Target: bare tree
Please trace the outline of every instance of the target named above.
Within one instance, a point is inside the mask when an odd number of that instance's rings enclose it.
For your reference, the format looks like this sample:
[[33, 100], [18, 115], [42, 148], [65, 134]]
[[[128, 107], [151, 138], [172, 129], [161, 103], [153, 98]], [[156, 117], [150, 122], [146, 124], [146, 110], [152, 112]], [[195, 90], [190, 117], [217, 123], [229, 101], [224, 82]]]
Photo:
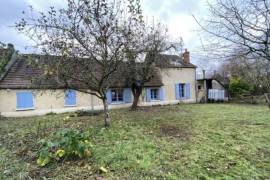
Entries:
[[239, 77], [253, 87], [254, 94], [257, 95], [270, 92], [270, 62], [264, 59], [248, 58], [240, 56], [237, 57], [235, 54], [234, 58], [231, 58], [226, 61], [221, 67], [222, 71], [224, 71], [231, 76], [234, 76]]
[[36, 42], [36, 46], [40, 49], [45, 56], [40, 56], [45, 59], [49, 57], [48, 60], [39, 61], [38, 63], [43, 70], [43, 75], [57, 76], [58, 82], [64, 85], [65, 88], [72, 89], [93, 95], [102, 100], [104, 107], [104, 118], [105, 126], [109, 126], [110, 121], [106, 93], [107, 89], [114, 83], [114, 77], [121, 63], [125, 58], [125, 48], [128, 42], [126, 36], [131, 30], [131, 26], [142, 19], [140, 4], [140, 0], [130, 0], [126, 1], [118, 0], [67, 0], [67, 8], [56, 10], [52, 6], [47, 13], [41, 12], [37, 13], [31, 9], [30, 13], [26, 14], [24, 18], [16, 24], [17, 30], [25, 34]]
[[11, 59], [12, 56], [15, 51], [15, 49], [13, 45], [14, 44], [7, 44], [7, 45], [3, 43], [0, 42], [0, 79], [2, 74], [5, 70], [5, 68], [8, 63]]
[[209, 18], [201, 21], [195, 18], [195, 19], [207, 34], [208, 41], [210, 38], [210, 46], [212, 54], [218, 51], [219, 55], [226, 56], [235, 55], [235, 49], [238, 53], [238, 57], [240, 55], [244, 56], [251, 55], [261, 60], [265, 59], [270, 62], [270, 53], [269, 49], [270, 37], [270, 0], [216, 0], [211, 3], [208, 3], [209, 7]]
[[251, 87], [250, 95], [252, 95], [251, 99], [253, 102], [254, 97], [253, 96], [266, 94], [265, 95], [265, 97], [267, 102], [270, 108], [269, 93], [270, 95], [270, 63], [268, 60], [260, 58], [250, 57], [237, 56], [237, 52], [232, 58], [230, 58], [221, 65], [219, 71], [223, 72], [232, 77], [236, 77], [240, 79]]
[[[146, 25], [144, 21], [139, 21], [137, 25], [132, 27], [134, 27], [133, 32], [129, 34], [128, 39], [129, 44], [126, 47], [126, 52], [128, 61], [127, 62], [127, 67], [129, 68], [124, 69], [124, 74], [126, 75], [128, 83], [131, 87], [133, 96], [134, 98], [133, 103], [131, 109], [136, 110], [138, 105], [140, 94], [141, 96], [144, 85], [148, 82], [155, 76], [159, 75], [159, 69], [154, 65], [158, 60], [160, 54], [177, 47], [175, 43], [170, 42], [168, 37], [167, 30], [162, 24], [152, 25]], [[180, 43], [182, 46], [182, 41]]]

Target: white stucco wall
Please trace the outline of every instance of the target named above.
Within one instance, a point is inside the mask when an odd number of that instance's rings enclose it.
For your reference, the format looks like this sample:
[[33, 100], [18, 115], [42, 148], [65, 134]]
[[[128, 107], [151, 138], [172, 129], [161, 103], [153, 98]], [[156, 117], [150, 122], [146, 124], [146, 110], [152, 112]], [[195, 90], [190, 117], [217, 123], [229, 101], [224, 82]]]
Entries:
[[[96, 97], [80, 92], [76, 92], [76, 106], [72, 107], [66, 107], [65, 105], [64, 90], [0, 90], [0, 111], [3, 116], [18, 116], [39, 115], [43, 115], [52, 112], [58, 113], [74, 111], [82, 109], [92, 109], [92, 104], [97, 107], [102, 106], [102, 102]], [[27, 92], [30, 91], [33, 93], [33, 99], [34, 109], [25, 111], [18, 111], [16, 108], [16, 92]]]
[[196, 77], [195, 79], [196, 74], [194, 73], [196, 73], [195, 69], [189, 68], [171, 68], [167, 69], [163, 69], [161, 73], [162, 73], [162, 80], [164, 85], [164, 89], [165, 95], [164, 93], [165, 99], [165, 101], [173, 102], [171, 101], [179, 102], [176, 100], [175, 91], [175, 84], [184, 83], [189, 83], [190, 85], [190, 92], [191, 98], [187, 100], [183, 100], [183, 102], [196, 102]]

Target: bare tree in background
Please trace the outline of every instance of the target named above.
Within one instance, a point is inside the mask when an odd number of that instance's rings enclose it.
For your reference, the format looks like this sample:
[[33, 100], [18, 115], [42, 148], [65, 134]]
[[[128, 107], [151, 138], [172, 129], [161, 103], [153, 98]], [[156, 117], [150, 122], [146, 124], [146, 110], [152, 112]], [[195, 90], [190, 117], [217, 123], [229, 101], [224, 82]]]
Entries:
[[48, 57], [51, 59], [38, 62], [39, 66], [43, 68], [44, 75], [57, 76], [58, 81], [68, 89], [72, 89], [93, 95], [102, 100], [104, 107], [104, 118], [105, 126], [109, 126], [110, 122], [106, 93], [107, 89], [114, 83], [114, 77], [120, 65], [125, 60], [125, 48], [128, 42], [125, 36], [131, 32], [131, 27], [136, 25], [137, 21], [142, 21], [142, 14], [139, 0], [130, 0], [126, 1], [122, 0], [67, 0], [67, 8], [56, 10], [52, 6], [47, 13], [41, 12], [37, 13], [31, 9], [20, 22], [16, 24], [17, 30], [23, 33], [36, 42], [36, 46], [42, 51], [42, 54], [49, 55], [40, 57]]
[[1, 79], [1, 75], [4, 73], [5, 69], [6, 66], [11, 59], [12, 56], [15, 51], [14, 45], [12, 44], [7, 44], [7, 45], [3, 43], [0, 42], [0, 77]]
[[221, 66], [223, 72], [224, 71], [231, 76], [235, 76], [239, 77], [251, 85], [254, 89], [255, 93], [259, 93], [258, 94], [270, 92], [270, 64], [267, 60], [263, 59], [250, 59], [240, 56], [237, 58], [235, 57], [230, 59], [224, 63], [223, 62], [222, 68]]
[[209, 42], [213, 44], [209, 46], [212, 54], [219, 53], [220, 56], [228, 56], [235, 55], [235, 50], [240, 54], [236, 55], [246, 56], [252, 54], [252, 56], [257, 58], [261, 60], [266, 59], [264, 60], [270, 61], [270, 53], [269, 49], [270, 37], [270, 0], [215, 0], [208, 4], [210, 13], [208, 19], [201, 21], [195, 18], [204, 31], [208, 34], [208, 40], [210, 37], [211, 41]]
[[237, 56], [237, 52], [233, 57], [224, 62], [220, 68], [220, 71], [225, 73], [230, 76], [239, 78], [245, 82], [252, 87], [251, 96], [252, 94], [252, 99], [253, 101], [253, 96], [266, 94], [265, 95], [266, 99], [270, 108], [270, 104], [267, 93], [268, 95], [270, 92], [270, 63], [268, 60], [264, 59], [255, 58], [249, 57]]
[[143, 22], [139, 22], [137, 26], [134, 26], [134, 30], [127, 36], [129, 44], [126, 48], [127, 60], [128, 58], [127, 65], [128, 68], [124, 69], [124, 73], [127, 78], [128, 83], [131, 87], [132, 93], [134, 98], [133, 103], [131, 109], [136, 110], [138, 106], [139, 99], [143, 89], [144, 85], [152, 79], [155, 74], [155, 76], [159, 75], [159, 69], [155, 65], [161, 53], [163, 53], [173, 48], [182, 47], [182, 41], [178, 42], [178, 44], [175, 42], [169, 42], [169, 38], [167, 33], [167, 29], [162, 24], [152, 25], [147, 25]]

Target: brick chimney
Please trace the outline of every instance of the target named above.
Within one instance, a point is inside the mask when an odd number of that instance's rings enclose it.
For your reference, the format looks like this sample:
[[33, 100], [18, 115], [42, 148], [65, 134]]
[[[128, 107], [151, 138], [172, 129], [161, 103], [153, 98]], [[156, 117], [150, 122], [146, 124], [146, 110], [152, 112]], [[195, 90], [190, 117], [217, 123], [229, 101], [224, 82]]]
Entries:
[[186, 48], [185, 51], [183, 54], [183, 62], [187, 64], [190, 63], [190, 54]]

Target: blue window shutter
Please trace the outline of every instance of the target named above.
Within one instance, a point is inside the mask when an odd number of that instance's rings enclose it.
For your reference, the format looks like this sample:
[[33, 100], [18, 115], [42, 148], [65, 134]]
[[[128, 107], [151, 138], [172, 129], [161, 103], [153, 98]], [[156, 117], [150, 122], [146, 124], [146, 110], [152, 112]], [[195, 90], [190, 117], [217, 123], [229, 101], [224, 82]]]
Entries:
[[142, 93], [143, 99], [143, 101], [146, 101], [146, 96], [147, 94], [146, 93], [147, 89], [143, 89]]
[[162, 86], [159, 90], [159, 97], [160, 101], [164, 101], [164, 91]]
[[24, 106], [24, 97], [22, 92], [18, 93], [17, 91], [16, 95], [17, 99], [17, 103], [16, 107], [17, 109], [21, 109], [24, 108], [25, 104]]
[[65, 105], [68, 106], [75, 106], [76, 104], [76, 91], [74, 90], [66, 90], [65, 93]]
[[187, 84], [185, 84], [186, 89], [185, 90], [186, 99], [190, 99], [191, 98], [190, 85], [188, 82]]
[[151, 101], [151, 90], [152, 89], [148, 88], [146, 90], [146, 101], [149, 102]]
[[180, 100], [180, 84], [175, 84], [175, 95], [177, 100]]
[[26, 109], [33, 108], [33, 96], [32, 92], [17, 92], [16, 94], [17, 100], [17, 104], [16, 108], [19, 109]]
[[125, 88], [124, 91], [124, 102], [127, 103], [131, 103], [132, 101], [132, 92], [130, 88]]
[[112, 103], [112, 94], [110, 89], [108, 89], [106, 93], [106, 95], [107, 103], [110, 104]]

